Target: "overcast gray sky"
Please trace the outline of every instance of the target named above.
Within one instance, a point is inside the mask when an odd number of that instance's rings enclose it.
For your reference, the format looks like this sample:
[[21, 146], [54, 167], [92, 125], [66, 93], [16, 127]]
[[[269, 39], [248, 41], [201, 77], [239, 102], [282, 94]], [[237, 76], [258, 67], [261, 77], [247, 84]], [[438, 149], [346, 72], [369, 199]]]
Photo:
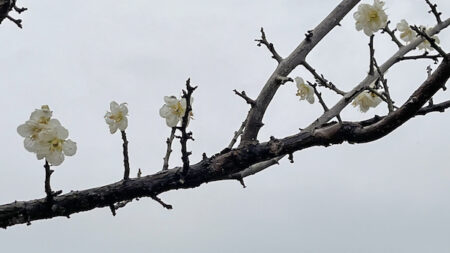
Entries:
[[[171, 131], [157, 113], [165, 95], [179, 95], [188, 76], [199, 87], [195, 93], [194, 111], [195, 119], [190, 125], [196, 140], [188, 146], [194, 152], [191, 161], [198, 161], [202, 153], [212, 154], [224, 148], [245, 117], [248, 107], [232, 90], [244, 90], [254, 98], [276, 66], [266, 49], [257, 47], [253, 39], [258, 38], [261, 25], [282, 56], [289, 54], [304, 37], [305, 32], [313, 28], [334, 8], [338, 1], [199, 1], [105, 1], [81, 1], [19, 0], [18, 4], [30, 9], [22, 15], [24, 30], [5, 20], [0, 27], [0, 70], [1, 104], [4, 109], [0, 138], [3, 142], [0, 151], [0, 204], [43, 197], [44, 170], [41, 162], [24, 149], [15, 127], [24, 122], [35, 108], [48, 103], [54, 114], [70, 132], [70, 138], [78, 143], [78, 153], [56, 168], [52, 178], [52, 186], [65, 192], [90, 188], [118, 181], [123, 175], [120, 135], [110, 135], [103, 118], [111, 100], [128, 103], [130, 113], [128, 130], [130, 158], [133, 176], [140, 167], [145, 175], [160, 171], [165, 150], [165, 139]], [[33, 222], [31, 226], [19, 225], [0, 231], [0, 246], [4, 252], [353, 252], [450, 252], [450, 216], [449, 113], [430, 115], [412, 120], [385, 138], [370, 144], [311, 148], [295, 154], [295, 164], [286, 161], [246, 180], [248, 188], [244, 189], [236, 182], [215, 182], [190, 190], [175, 191], [162, 194], [161, 198], [175, 207], [169, 212], [150, 199], [135, 201], [119, 211], [115, 218], [107, 208], [74, 215], [70, 219], [64, 218]], [[308, 58], [311, 64], [343, 90], [349, 90], [366, 75], [368, 58], [368, 37], [354, 29], [353, 11], [317, 46]], [[321, 106], [297, 100], [295, 84], [287, 84], [279, 90], [267, 113], [260, 140], [267, 140], [270, 135], [281, 137], [295, 133], [321, 114]], [[393, 97], [400, 105], [426, 77], [425, 69], [429, 62], [417, 61], [394, 66], [387, 75]], [[435, 21], [423, 0], [386, 1], [386, 11], [394, 25], [404, 17], [412, 24], [433, 25]], [[382, 62], [395, 52], [396, 47], [386, 35], [376, 34], [376, 57]], [[350, 106], [342, 115], [345, 120], [356, 120], [387, 112], [385, 105], [363, 114]], [[450, 1], [437, 1], [445, 19], [450, 15]], [[444, 49], [449, 51], [450, 33], [446, 30], [439, 35]], [[313, 80], [303, 69], [297, 68], [291, 75]], [[180, 165], [179, 152], [173, 152], [171, 166]], [[324, 91], [330, 104], [338, 98]], [[448, 93], [437, 96], [436, 101], [449, 99]]]

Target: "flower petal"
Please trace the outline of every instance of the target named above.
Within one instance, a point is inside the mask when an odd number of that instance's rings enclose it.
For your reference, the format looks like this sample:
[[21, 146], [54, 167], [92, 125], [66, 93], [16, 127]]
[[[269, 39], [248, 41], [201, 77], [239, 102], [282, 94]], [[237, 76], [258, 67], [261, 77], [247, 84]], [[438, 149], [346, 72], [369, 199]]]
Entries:
[[67, 139], [69, 140], [65, 140], [63, 146], [63, 150], [64, 154], [68, 156], [72, 156], [76, 153], [77, 149], [77, 147], [76, 142], [71, 141], [73, 140]]

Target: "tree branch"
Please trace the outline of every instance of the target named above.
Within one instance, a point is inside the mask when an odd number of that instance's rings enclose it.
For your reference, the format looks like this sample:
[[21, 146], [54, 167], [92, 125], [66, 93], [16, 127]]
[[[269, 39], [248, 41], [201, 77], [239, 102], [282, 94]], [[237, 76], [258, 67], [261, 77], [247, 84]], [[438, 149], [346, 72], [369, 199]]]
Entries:
[[124, 160], [123, 158], [124, 166], [124, 180], [128, 180], [129, 178], [130, 170], [128, 152], [128, 142], [125, 131], [121, 131], [121, 134], [123, 142], [123, 154]]
[[204, 159], [196, 164], [191, 165], [184, 178], [184, 183], [179, 180], [179, 168], [162, 171], [153, 175], [121, 181], [112, 184], [86, 190], [72, 192], [54, 198], [50, 206], [46, 198], [27, 201], [16, 201], [12, 203], [0, 206], [0, 227], [6, 228], [13, 225], [27, 223], [34, 220], [47, 219], [60, 216], [68, 216], [72, 214], [102, 207], [108, 207], [112, 204], [140, 197], [154, 197], [163, 192], [177, 189], [197, 187], [203, 183], [232, 178], [241, 173], [241, 177], [260, 171], [266, 165], [274, 164], [274, 159], [307, 148], [315, 146], [327, 146], [344, 142], [355, 143], [364, 143], [376, 140], [388, 134], [416, 115], [422, 115], [434, 111], [442, 111], [450, 106], [449, 101], [436, 105], [421, 108], [447, 81], [450, 76], [450, 65], [449, 61], [443, 61], [430, 77], [421, 85], [399, 109], [384, 117], [377, 116], [369, 120], [358, 122], [352, 122], [332, 123], [312, 131], [303, 131], [297, 134], [281, 139], [271, 138], [269, 142], [248, 145], [214, 155], [213, 157]]
[[436, 4], [432, 4], [429, 0], [425, 0], [425, 1], [429, 6], [431, 10], [430, 9], [429, 13], [432, 13], [435, 17], [438, 24], [441, 23], [442, 23], [442, 21], [440, 17], [442, 13], [437, 11], [437, 6]]
[[172, 127], [171, 133], [169, 138], [167, 138], [166, 142], [167, 146], [166, 153], [165, 157], [163, 159], [164, 161], [162, 170], [167, 170], [169, 165], [169, 161], [170, 155], [172, 151], [171, 147], [173, 140], [175, 136], [175, 134], [176, 128]]
[[240, 146], [257, 142], [257, 137], [260, 129], [263, 125], [262, 120], [266, 110], [272, 99], [276, 93], [280, 85], [278, 81], [279, 77], [287, 77], [290, 72], [296, 67], [304, 62], [308, 54], [335, 26], [339, 25], [339, 23], [343, 18], [360, 0], [343, 0], [315, 29], [311, 31], [310, 36], [304, 39], [296, 49], [286, 58], [281, 61], [266, 83], [255, 101], [257, 105], [250, 109], [249, 116], [244, 132], [241, 138]]
[[272, 58], [276, 60], [279, 63], [284, 59], [279, 55], [275, 49], [273, 44], [267, 41], [265, 33], [263, 28], [262, 26], [260, 30], [261, 34], [261, 39], [255, 39], [256, 42], [258, 42], [257, 46], [260, 47], [262, 46], [260, 45], [265, 45], [271, 53], [272, 54]]
[[382, 33], [386, 33], [390, 36], [392, 41], [400, 48], [404, 46], [398, 39], [395, 35], [395, 30], [397, 29], [392, 30], [391, 31], [389, 27], [390, 21], [388, 21], [385, 28], [382, 29]]

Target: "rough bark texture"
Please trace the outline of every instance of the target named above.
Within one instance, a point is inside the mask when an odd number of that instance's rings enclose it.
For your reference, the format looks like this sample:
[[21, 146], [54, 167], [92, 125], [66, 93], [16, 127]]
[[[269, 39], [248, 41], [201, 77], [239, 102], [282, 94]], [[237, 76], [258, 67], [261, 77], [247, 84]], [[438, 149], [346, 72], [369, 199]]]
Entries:
[[101, 207], [107, 207], [114, 203], [139, 197], [151, 197], [170, 190], [185, 188], [192, 188], [208, 182], [227, 179], [233, 174], [241, 172], [253, 165], [307, 148], [314, 146], [328, 146], [334, 144], [339, 144], [345, 141], [352, 143], [361, 143], [373, 141], [388, 134], [416, 115], [438, 110], [443, 110], [445, 105], [437, 105], [437, 109], [425, 108], [421, 111], [422, 106], [441, 88], [445, 85], [450, 75], [450, 65], [448, 61], [443, 61], [432, 75], [415, 91], [404, 105], [394, 112], [384, 117], [376, 117], [372, 119], [360, 122], [351, 122], [333, 123], [311, 131], [303, 131], [297, 134], [281, 139], [272, 138], [269, 142], [258, 144], [248, 144], [235, 149], [225, 151], [217, 154], [210, 158], [206, 158], [189, 168], [188, 172], [181, 181], [181, 168], [175, 168], [144, 177], [131, 179], [96, 188], [80, 191], [76, 191], [56, 197], [52, 200], [45, 198], [29, 201], [18, 201], [0, 206], [0, 227], [5, 228], [12, 225], [60, 216], [68, 216], [74, 213], [82, 212]]
[[[413, 117], [433, 112], [441, 112], [450, 107], [450, 101], [423, 107], [439, 89], [443, 88], [450, 75], [449, 55], [444, 55], [439, 66], [417, 90], [413, 92], [409, 99], [398, 109], [391, 108], [386, 116], [378, 116], [364, 121], [356, 122], [341, 121], [339, 114], [352, 100], [392, 66], [404, 59], [406, 54], [418, 46], [424, 39], [419, 37], [407, 45], [400, 45], [397, 52], [371, 74], [367, 76], [349, 92], [343, 92], [334, 87], [342, 98], [331, 108], [324, 106], [325, 112], [305, 129], [299, 133], [280, 139], [273, 138], [260, 144], [257, 138], [265, 112], [280, 86], [287, 81], [292, 81], [288, 76], [293, 69], [300, 65], [311, 71], [316, 72], [306, 61], [306, 56], [349, 12], [360, 0], [344, 0], [313, 30], [308, 32], [303, 42], [286, 58], [282, 58], [275, 50], [274, 46], [267, 41], [262, 29], [262, 40], [279, 64], [263, 87], [256, 100], [250, 100], [243, 92], [239, 93], [251, 106], [247, 118], [235, 135], [229, 147], [209, 158], [204, 155], [202, 160], [195, 164], [189, 163], [189, 155], [184, 142], [183, 157], [183, 167], [168, 169], [165, 162], [163, 171], [145, 177], [129, 178], [128, 160], [126, 158], [124, 180], [100, 187], [79, 191], [75, 191], [62, 195], [55, 194], [50, 197], [27, 201], [18, 201], [0, 206], [0, 228], [61, 216], [68, 217], [72, 214], [103, 207], [110, 207], [114, 215], [116, 209], [122, 207], [135, 198], [150, 197], [157, 201], [167, 208], [172, 208], [160, 200], [157, 195], [171, 190], [197, 187], [204, 183], [231, 179], [240, 181], [245, 188], [243, 178], [259, 172], [275, 164], [287, 154], [290, 158], [294, 152], [314, 146], [328, 146], [345, 142], [354, 143], [362, 143], [374, 141], [387, 135]], [[440, 18], [438, 23], [429, 34], [431, 36], [450, 25], [450, 18], [441, 22]], [[232, 148], [242, 132], [239, 148]], [[0, 22], [6, 15], [0, 4]], [[184, 126], [184, 140], [189, 139], [185, 130], [187, 123]], [[336, 116], [340, 122], [328, 122]], [[124, 137], [124, 155], [127, 148]], [[51, 192], [49, 182], [47, 192]], [[168, 145], [167, 160], [170, 154]], [[187, 121], [188, 114], [183, 121]], [[391, 36], [396, 36], [392, 31]]]

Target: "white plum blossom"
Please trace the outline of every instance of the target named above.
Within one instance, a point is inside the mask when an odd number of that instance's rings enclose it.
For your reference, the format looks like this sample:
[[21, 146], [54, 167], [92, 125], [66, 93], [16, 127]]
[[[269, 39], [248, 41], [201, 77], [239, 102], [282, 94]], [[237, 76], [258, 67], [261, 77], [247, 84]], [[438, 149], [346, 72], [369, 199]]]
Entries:
[[[186, 108], [187, 104], [185, 98], [178, 99], [174, 96], [164, 96], [164, 100], [165, 104], [160, 108], [159, 113], [161, 117], [166, 119], [166, 122], [167, 126], [172, 127], [176, 127], [179, 122], [181, 121], [184, 116], [186, 112]], [[188, 120], [193, 117], [193, 114], [191, 110], [189, 115]], [[193, 98], [191, 97], [190, 101], [191, 107], [193, 102]]]
[[38, 159], [40, 160], [44, 158], [48, 161], [50, 165], [55, 166], [60, 165], [64, 160], [65, 156], [73, 156], [76, 152], [77, 148], [76, 143], [69, 139], [67, 139], [68, 135], [68, 130], [59, 124], [55, 124], [51, 121], [50, 126], [47, 130], [42, 131], [39, 137], [39, 140], [36, 146], [36, 154]]
[[300, 77], [296, 77], [294, 78], [298, 89], [296, 96], [300, 96], [300, 100], [305, 100], [309, 102], [311, 104], [313, 104], [315, 99], [314, 96], [314, 89], [309, 84], [305, 83], [303, 79]]
[[357, 12], [355, 12], [353, 16], [356, 21], [355, 27], [357, 31], [363, 30], [363, 31], [367, 36], [371, 36], [374, 33], [383, 28], [387, 25], [387, 16], [383, 8], [385, 2], [378, 0], [374, 0], [373, 5], [367, 4], [359, 4]]
[[124, 103], [121, 103], [120, 106], [117, 102], [113, 101], [110, 104], [110, 111], [107, 112], [104, 117], [107, 124], [109, 125], [110, 133], [113, 134], [119, 129], [123, 131], [127, 128], [128, 124], [127, 116], [128, 114], [128, 109], [126, 105], [128, 104]]
[[39, 160], [45, 158], [51, 165], [56, 166], [61, 164], [64, 160], [64, 155], [71, 156], [76, 153], [76, 143], [70, 140], [66, 140], [68, 136], [68, 131], [60, 123], [57, 119], [52, 119], [52, 112], [47, 105], [43, 105], [41, 109], [37, 109], [31, 114], [30, 119], [18, 127], [17, 132], [24, 138], [24, 147], [30, 152], [36, 153], [36, 155]]
[[361, 92], [354, 100], [351, 104], [355, 107], [359, 106], [360, 111], [365, 113], [366, 112], [372, 107], [373, 108], [377, 107], [380, 103], [382, 101], [380, 97], [379, 97], [374, 93], [370, 91], [364, 90], [366, 91]]
[[31, 114], [30, 119], [25, 122], [25, 123], [18, 126], [17, 131], [20, 136], [24, 137], [24, 145], [27, 150], [34, 153], [34, 147], [38, 138], [38, 136], [43, 130], [48, 128], [49, 121], [58, 121], [55, 119], [51, 119], [52, 113], [47, 105], [41, 105], [41, 109], [37, 109]]
[[[418, 49], [422, 49], [431, 51], [434, 50], [434, 49], [429, 41], [425, 39], [422, 43], [418, 45]], [[424, 26], [420, 26], [419, 29], [421, 30], [425, 30], [425, 32], [428, 36], [431, 32], [431, 29], [433, 28], [425, 28]], [[431, 36], [432, 39], [434, 39], [435, 43], [438, 44], [440, 43], [440, 39], [436, 36], [438, 35]]]
[[405, 19], [403, 19], [396, 25], [397, 29], [400, 33], [400, 38], [407, 43], [409, 43], [416, 38], [417, 33], [413, 30], [410, 27], [408, 23]]

